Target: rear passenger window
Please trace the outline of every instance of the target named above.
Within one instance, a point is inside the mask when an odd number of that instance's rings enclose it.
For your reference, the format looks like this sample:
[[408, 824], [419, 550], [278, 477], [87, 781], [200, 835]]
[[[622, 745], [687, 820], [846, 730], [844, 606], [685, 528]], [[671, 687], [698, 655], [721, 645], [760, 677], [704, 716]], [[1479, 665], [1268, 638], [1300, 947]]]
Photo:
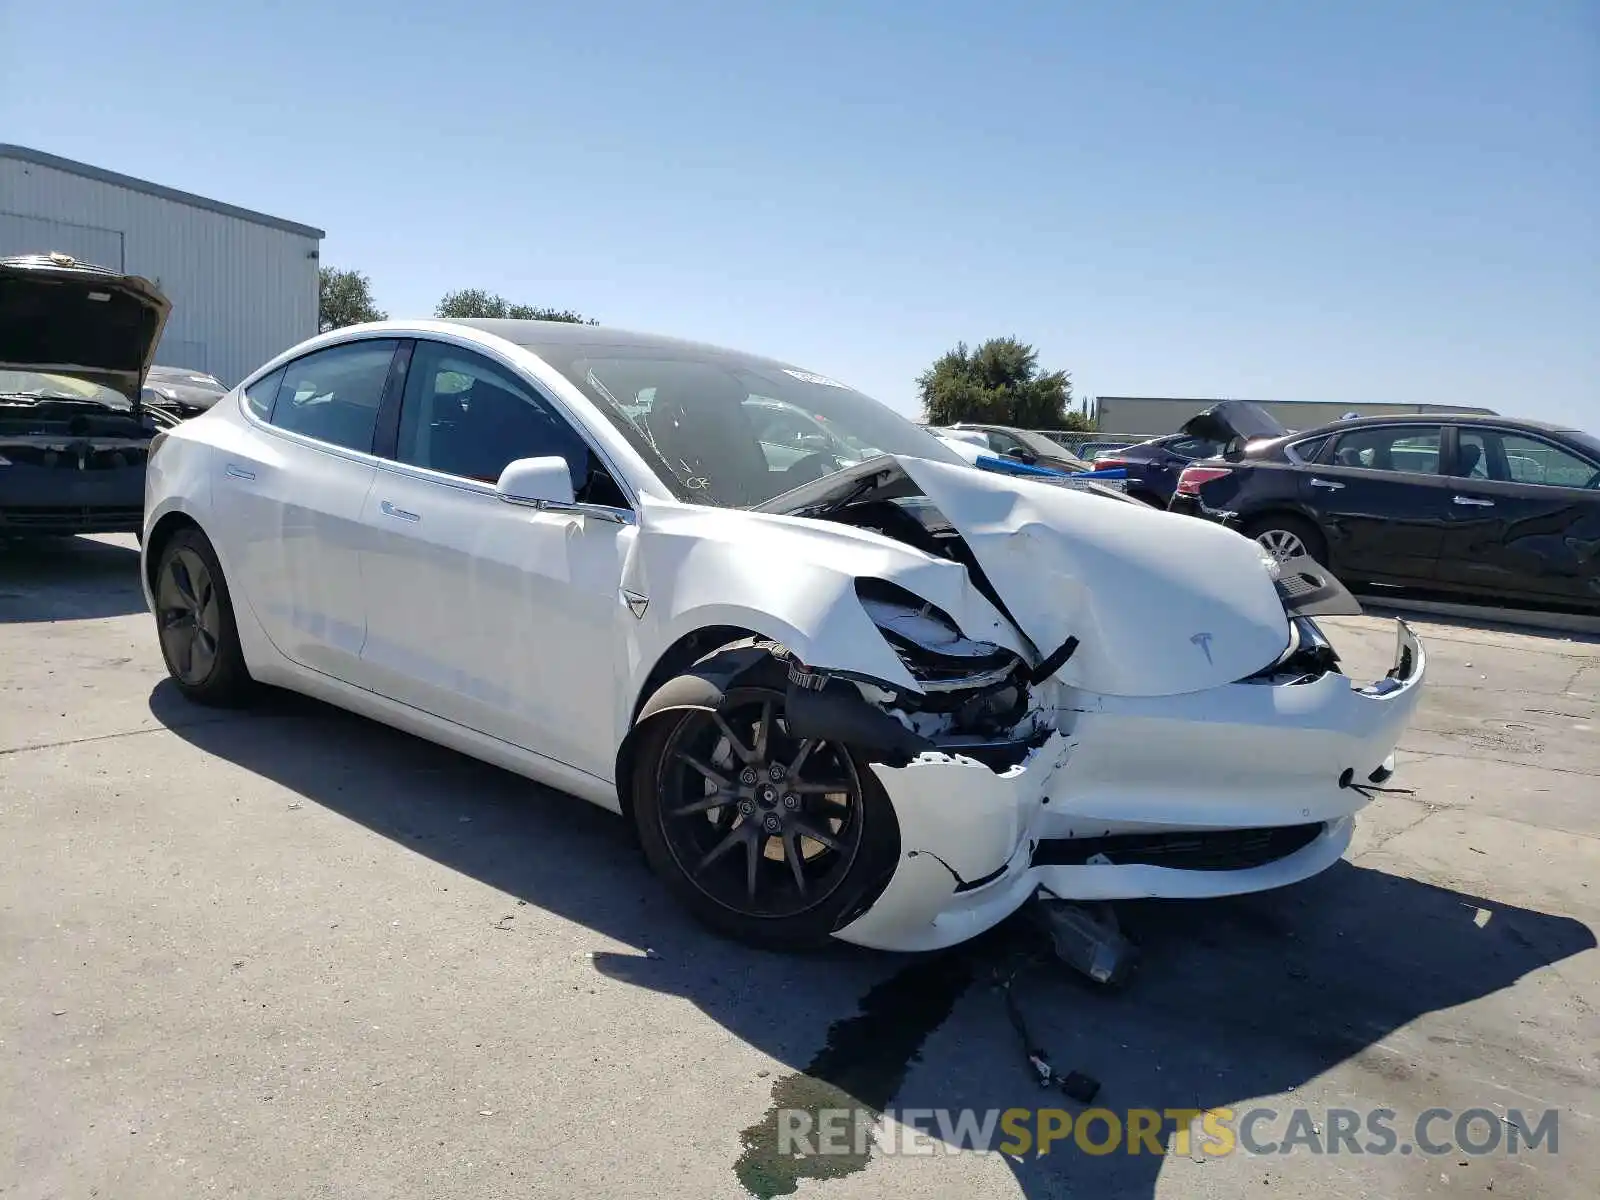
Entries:
[[253, 413], [264, 420], [270, 420], [273, 403], [282, 382], [285, 370], [281, 369], [248, 386], [244, 391], [245, 401]]
[[397, 343], [393, 338], [340, 344], [299, 359], [285, 367], [269, 420], [275, 426], [344, 448], [371, 454], [378, 410]]
[[1436, 474], [1439, 466], [1442, 426], [1381, 426], [1356, 429], [1339, 436], [1333, 459], [1334, 463], [1341, 466], [1388, 472]]

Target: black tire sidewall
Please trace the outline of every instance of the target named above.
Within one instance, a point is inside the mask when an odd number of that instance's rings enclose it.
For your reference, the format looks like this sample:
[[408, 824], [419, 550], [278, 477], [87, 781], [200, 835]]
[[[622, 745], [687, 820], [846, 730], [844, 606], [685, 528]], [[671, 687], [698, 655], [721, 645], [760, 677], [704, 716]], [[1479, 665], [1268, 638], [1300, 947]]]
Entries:
[[[638, 733], [640, 740], [630, 781], [633, 813], [642, 849], [651, 867], [677, 899], [708, 927], [739, 942], [767, 949], [787, 951], [819, 949], [829, 943], [833, 933], [869, 907], [887, 885], [900, 858], [900, 837], [892, 804], [868, 763], [849, 750], [861, 786], [863, 838], [854, 863], [835, 891], [815, 908], [790, 917], [766, 918], [737, 913], [705, 895], [686, 875], [668, 846], [661, 822], [661, 799], [657, 784], [661, 755], [682, 723], [698, 715], [699, 710], [671, 710], [651, 717]], [[782, 692], [774, 692], [781, 704]]]

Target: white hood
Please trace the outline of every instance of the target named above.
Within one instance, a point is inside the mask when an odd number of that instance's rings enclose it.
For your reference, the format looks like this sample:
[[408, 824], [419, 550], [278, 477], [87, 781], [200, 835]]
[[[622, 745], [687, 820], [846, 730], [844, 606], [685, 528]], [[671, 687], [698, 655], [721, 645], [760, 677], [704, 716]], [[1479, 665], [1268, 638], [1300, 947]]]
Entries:
[[1108, 695], [1139, 696], [1183, 694], [1238, 680], [1271, 664], [1287, 647], [1290, 633], [1283, 605], [1255, 542], [1215, 524], [1019, 478], [989, 474], [969, 467], [899, 456], [878, 459], [779, 498], [787, 512], [814, 509], [828, 491], [840, 497], [876, 473], [879, 494], [895, 494], [907, 476], [960, 533], [1018, 626], [1043, 658], [1074, 636], [1080, 645], [1057, 676], [1068, 685]]

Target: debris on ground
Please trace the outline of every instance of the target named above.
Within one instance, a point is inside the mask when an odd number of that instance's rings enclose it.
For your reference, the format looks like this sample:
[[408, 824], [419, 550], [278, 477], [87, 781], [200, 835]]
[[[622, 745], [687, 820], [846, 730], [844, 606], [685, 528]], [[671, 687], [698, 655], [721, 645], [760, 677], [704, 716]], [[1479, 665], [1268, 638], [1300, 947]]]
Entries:
[[1099, 984], [1116, 986], [1125, 981], [1136, 962], [1137, 950], [1120, 932], [1114, 912], [1109, 905], [1089, 905], [1060, 900], [1042, 891], [1030, 907], [1030, 915], [1049, 937], [1057, 957]]

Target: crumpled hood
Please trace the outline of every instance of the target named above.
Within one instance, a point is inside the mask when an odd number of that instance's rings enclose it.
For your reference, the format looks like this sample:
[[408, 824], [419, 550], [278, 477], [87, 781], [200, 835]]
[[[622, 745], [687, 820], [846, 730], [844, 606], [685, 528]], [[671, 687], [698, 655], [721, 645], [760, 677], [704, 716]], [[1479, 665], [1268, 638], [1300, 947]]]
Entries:
[[70, 376], [114, 390], [138, 406], [142, 382], [150, 366], [171, 308], [168, 300], [150, 281], [77, 262], [66, 255], [36, 255], [0, 259], [0, 369]]
[[1043, 659], [1073, 636], [1080, 646], [1057, 675], [1067, 685], [1108, 695], [1139, 696], [1183, 694], [1239, 680], [1271, 664], [1289, 646], [1288, 620], [1280, 597], [1255, 542], [1215, 524], [1040, 483], [912, 457], [886, 456], [798, 489], [773, 503], [785, 512], [816, 511], [866, 485], [882, 498], [917, 490], [931, 500], [967, 543], [1013, 620]]

